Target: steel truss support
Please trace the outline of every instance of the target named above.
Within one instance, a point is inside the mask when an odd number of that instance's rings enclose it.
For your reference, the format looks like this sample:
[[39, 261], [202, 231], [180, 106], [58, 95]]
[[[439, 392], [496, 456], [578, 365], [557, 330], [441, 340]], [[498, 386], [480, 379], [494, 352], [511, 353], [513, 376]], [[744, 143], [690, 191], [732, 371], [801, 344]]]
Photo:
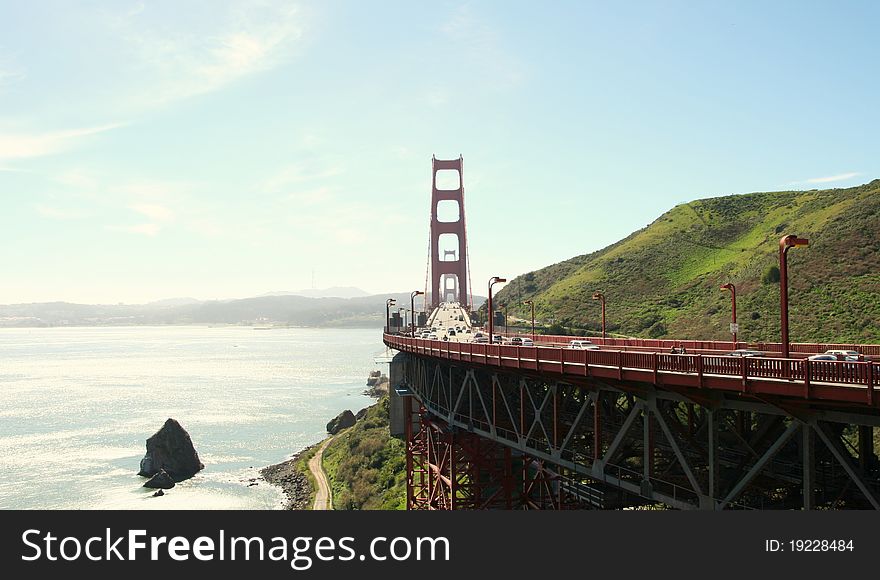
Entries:
[[[588, 376], [578, 385], [545, 380], [538, 374], [514, 370], [504, 373], [455, 362], [411, 355], [414, 362], [406, 367], [415, 396], [422, 406], [421, 420], [407, 448], [412, 451], [412, 509], [434, 509], [590, 505], [608, 507], [655, 505], [683, 509], [807, 509], [835, 507], [880, 509], [880, 472], [871, 436], [877, 418], [843, 410], [799, 409], [788, 415], [782, 405], [713, 397], [697, 397], [615, 381], [600, 381]], [[510, 465], [503, 455], [510, 452]]]

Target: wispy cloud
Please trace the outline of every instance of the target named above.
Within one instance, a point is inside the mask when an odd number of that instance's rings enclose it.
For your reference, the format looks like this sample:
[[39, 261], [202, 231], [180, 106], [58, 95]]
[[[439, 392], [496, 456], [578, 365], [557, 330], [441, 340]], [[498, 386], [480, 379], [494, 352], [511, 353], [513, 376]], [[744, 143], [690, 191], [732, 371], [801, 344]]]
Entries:
[[[263, 193], [280, 193], [302, 184], [328, 179], [344, 172], [341, 166], [323, 161], [315, 161], [311, 162], [303, 162], [285, 166], [262, 182], [259, 187]], [[296, 196], [295, 192], [290, 196]]]
[[59, 153], [73, 147], [88, 137], [118, 128], [122, 124], [108, 124], [99, 126], [35, 134], [0, 134], [0, 160], [19, 159], [38, 157]]
[[36, 204], [34, 207], [37, 213], [46, 218], [57, 220], [75, 220], [87, 217], [89, 214], [86, 210], [43, 204]]
[[164, 206], [155, 204], [137, 204], [130, 206], [131, 209], [152, 220], [163, 222], [171, 221], [174, 217], [174, 214], [171, 210]]
[[116, 231], [133, 234], [153, 237], [157, 235], [161, 229], [161, 225], [154, 223], [143, 223], [145, 224], [130, 225], [126, 226], [120, 225], [111, 225], [105, 226], [105, 229], [112, 231]]
[[124, 40], [134, 49], [135, 58], [151, 81], [147, 87], [141, 87], [135, 99], [147, 105], [158, 105], [215, 91], [249, 75], [272, 69], [282, 63], [303, 36], [303, 16], [298, 7], [285, 2], [277, 4], [266, 3], [238, 2], [213, 26], [209, 24], [197, 34], [185, 28], [174, 31], [167, 28], [150, 27], [150, 7], [129, 13], [116, 24]]
[[332, 191], [330, 187], [323, 186], [314, 189], [298, 190], [287, 194], [287, 199], [302, 205], [314, 205], [328, 201], [332, 199]]
[[69, 169], [54, 177], [54, 181], [70, 188], [79, 189], [95, 189], [98, 184], [97, 178], [90, 172], [80, 169]]
[[812, 184], [827, 183], [850, 180], [863, 174], [859, 172], [850, 172], [847, 173], [829, 176], [812, 178], [804, 180], [800, 183], [808, 183]]

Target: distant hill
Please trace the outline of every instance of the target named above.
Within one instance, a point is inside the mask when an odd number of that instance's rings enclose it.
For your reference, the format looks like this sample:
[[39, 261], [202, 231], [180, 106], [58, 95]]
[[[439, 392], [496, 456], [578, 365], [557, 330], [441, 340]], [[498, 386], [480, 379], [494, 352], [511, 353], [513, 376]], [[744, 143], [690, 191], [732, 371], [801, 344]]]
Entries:
[[351, 298], [366, 297], [370, 295], [366, 292], [356, 287], [333, 287], [325, 289], [308, 289], [293, 291], [269, 292], [260, 296], [283, 296], [292, 295], [316, 298]]
[[591, 297], [597, 289], [606, 293], [608, 328], [613, 332], [631, 336], [718, 339], [729, 339], [730, 296], [718, 287], [729, 281], [737, 286], [739, 340], [758, 341], [779, 340], [778, 241], [786, 233], [808, 238], [810, 246], [789, 251], [791, 340], [880, 342], [880, 179], [864, 185], [845, 189], [756, 193], [704, 199], [676, 206], [645, 228], [601, 250], [573, 258], [515, 278], [497, 294], [497, 303], [511, 303], [510, 313], [522, 318], [528, 317], [522, 300], [535, 299], [537, 319], [596, 332], [600, 327], [600, 307]]
[[[387, 294], [348, 298], [315, 298], [293, 295], [264, 296], [226, 301], [198, 301], [194, 299], [168, 299], [141, 305], [87, 305], [62, 302], [4, 305], [0, 305], [0, 327], [92, 326], [107, 325], [222, 324], [286, 325], [320, 327], [382, 327], [385, 323], [385, 302], [387, 298], [397, 299], [396, 307], [410, 308], [410, 293], [391, 293]], [[421, 310], [422, 304], [420, 297], [414, 302], [417, 310]], [[486, 299], [474, 297], [478, 307]]]

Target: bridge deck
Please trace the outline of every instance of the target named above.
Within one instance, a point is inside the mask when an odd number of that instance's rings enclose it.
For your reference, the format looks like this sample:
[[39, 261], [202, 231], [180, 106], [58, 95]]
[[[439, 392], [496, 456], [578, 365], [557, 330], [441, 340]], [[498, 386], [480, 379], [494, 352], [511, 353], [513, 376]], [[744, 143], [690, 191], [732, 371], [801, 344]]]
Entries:
[[880, 384], [880, 364], [871, 362], [819, 361], [798, 359], [732, 357], [720, 355], [694, 354], [676, 355], [653, 352], [631, 352], [619, 350], [576, 350], [547, 346], [525, 347], [421, 339], [389, 334], [384, 334], [384, 343], [391, 348], [420, 355], [515, 371], [534, 372], [564, 380], [582, 379], [591, 377], [647, 383], [660, 387], [677, 387], [707, 389], [754, 395], [766, 395], [811, 401], [823, 401], [878, 408], [880, 404], [876, 391]]

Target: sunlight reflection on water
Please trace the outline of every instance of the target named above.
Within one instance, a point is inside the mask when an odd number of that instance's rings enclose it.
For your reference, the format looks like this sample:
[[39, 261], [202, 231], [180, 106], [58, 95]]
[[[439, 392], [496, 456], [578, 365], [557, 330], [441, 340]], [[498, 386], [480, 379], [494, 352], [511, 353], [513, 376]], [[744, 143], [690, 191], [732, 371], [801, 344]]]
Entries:
[[[264, 483], [247, 487], [261, 467], [279, 461], [324, 437], [325, 424], [343, 409], [359, 410], [373, 401], [361, 394], [375, 354], [384, 350], [379, 329], [279, 329], [257, 332], [248, 327], [190, 327], [0, 329], [0, 384], [4, 403], [0, 413], [0, 508], [179, 509], [267, 509], [280, 507], [283, 498], [277, 489]], [[141, 486], [144, 480], [136, 475], [145, 440], [172, 416], [189, 431], [206, 469], [158, 499]]]

